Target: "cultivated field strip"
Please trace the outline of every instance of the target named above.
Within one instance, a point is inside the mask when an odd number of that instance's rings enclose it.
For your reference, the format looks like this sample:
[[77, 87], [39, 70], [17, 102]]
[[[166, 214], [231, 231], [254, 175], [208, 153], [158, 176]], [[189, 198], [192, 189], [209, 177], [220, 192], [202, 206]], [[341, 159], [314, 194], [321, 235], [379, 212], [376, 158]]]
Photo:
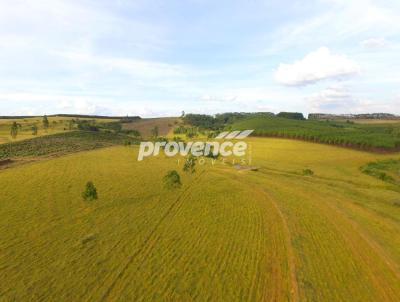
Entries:
[[[268, 229], [271, 233], [281, 234], [280, 242], [269, 248], [277, 250], [279, 245], [283, 246], [286, 254], [285, 257], [280, 260], [286, 262], [286, 268], [285, 276], [276, 272], [271, 272], [276, 278], [274, 279], [275, 283], [270, 284], [267, 290], [268, 291], [280, 289], [280, 284], [283, 280], [287, 280], [285, 290], [286, 298], [291, 301], [299, 301], [298, 286], [292, 242], [290, 231], [287, 224], [286, 218], [280, 209], [278, 204], [263, 187], [255, 185], [245, 177], [237, 175], [237, 172], [231, 170], [225, 171], [224, 169], [223, 174], [228, 175], [239, 183], [244, 184], [244, 183], [254, 192], [252, 193], [261, 195], [260, 200], [264, 205], [266, 211], [270, 216], [273, 211], [277, 216], [269, 221], [273, 223]], [[266, 295], [264, 300], [269, 301], [282, 300], [283, 296]], [[279, 229], [275, 227], [279, 225]]]
[[[374, 159], [376, 155], [319, 145], [279, 139], [253, 139], [253, 164], [258, 166], [258, 171], [239, 171], [227, 165], [197, 167], [194, 174], [184, 174], [175, 161], [161, 156], [148, 158], [144, 164], [136, 161], [136, 148], [116, 147], [70, 155], [47, 161], [33, 163], [0, 171], [0, 301], [147, 301], [397, 301], [400, 294], [399, 266], [400, 260], [400, 208], [393, 202], [400, 199], [399, 192], [376, 179], [361, 173], [358, 167]], [[163, 187], [162, 177], [170, 169], [175, 169], [181, 174], [183, 187], [177, 190], [168, 190]], [[87, 180], [92, 180], [98, 189], [99, 199], [92, 202], [84, 202], [80, 195]], [[301, 170], [309, 167], [316, 173], [312, 176], [302, 176]]]
[[[103, 281], [127, 259], [126, 250], [139, 246], [145, 240], [149, 229], [154, 225], [175, 199], [173, 194], [162, 190], [162, 181], [152, 176], [160, 173], [160, 169], [168, 169], [168, 165], [162, 161], [142, 167], [135, 167], [136, 160], [131, 150], [127, 148], [118, 148], [98, 151], [79, 154], [8, 170], [1, 173], [2, 219], [0, 225], [1, 236], [0, 261], [2, 284], [0, 288], [0, 294], [6, 294], [10, 299], [23, 300], [28, 298], [68, 300], [68, 297], [90, 297], [91, 293], [100, 291]], [[82, 185], [91, 178], [99, 188], [100, 199], [93, 203], [84, 203], [80, 196]], [[24, 189], [15, 189], [22, 182]], [[150, 183], [153, 190], [148, 190]]]
[[[310, 191], [316, 194], [324, 192], [325, 200], [329, 201], [328, 206], [335, 206], [334, 210], [338, 211], [350, 220], [349, 221], [358, 232], [368, 239], [368, 237], [372, 237], [377, 244], [372, 244], [384, 253], [388, 253], [395, 261], [391, 261], [391, 267], [399, 273], [400, 255], [400, 237], [396, 235], [400, 233], [400, 210], [394, 206], [393, 201], [400, 197], [399, 193], [387, 189], [383, 186], [378, 186], [368, 187], [348, 185], [326, 180], [320, 181], [317, 179], [303, 179], [304, 186], [308, 187]], [[316, 188], [315, 183], [320, 185]]]
[[335, 208], [335, 203], [329, 200], [325, 194], [321, 193], [321, 188], [314, 188], [301, 180], [297, 182], [293, 179], [276, 176], [272, 179], [264, 176], [264, 183], [259, 176], [256, 180], [260, 185], [267, 187], [269, 191], [279, 202], [288, 217], [289, 226], [291, 230], [297, 261], [296, 270], [299, 282], [300, 299], [310, 300], [314, 299], [318, 301], [344, 301], [350, 296], [356, 297], [361, 301], [396, 301], [399, 291], [399, 279], [394, 271], [394, 267], [387, 260], [375, 247], [376, 243], [362, 235], [359, 230], [354, 229], [354, 222], [350, 220]]
[[125, 273], [129, 268], [130, 265], [132, 264], [136, 257], [140, 256], [146, 258], [146, 256], [151, 250], [157, 240], [159, 240], [159, 236], [157, 236], [157, 231], [162, 225], [165, 220], [174, 218], [174, 211], [179, 208], [186, 194], [191, 188], [192, 185], [199, 181], [201, 176], [204, 172], [204, 170], [192, 181], [194, 182], [186, 186], [182, 192], [178, 192], [177, 198], [170, 206], [165, 213], [159, 220], [152, 230], [150, 230], [148, 235], [142, 245], [136, 250], [132, 251], [132, 255], [128, 257], [127, 262], [122, 267], [118, 274], [110, 284], [106, 286], [107, 288], [104, 294], [100, 300], [104, 301], [108, 300], [113, 290], [116, 286], [119, 281], [123, 278]]
[[[185, 200], [177, 210], [171, 220], [164, 220], [158, 236], [154, 238], [152, 245], [147, 245], [148, 249], [136, 257], [114, 290], [109, 300], [123, 299], [139, 301], [154, 300], [170, 300], [223, 301], [242, 300], [247, 301], [276, 300], [283, 301], [288, 300], [289, 292], [287, 283], [286, 256], [282, 230], [276, 223], [280, 219], [274, 211], [272, 217], [265, 212], [265, 196], [257, 195], [253, 202], [245, 198], [251, 191], [219, 176], [207, 175], [207, 179], [217, 185], [204, 190], [203, 182], [194, 186]], [[226, 185], [238, 187], [230, 194], [220, 195]], [[267, 243], [271, 245], [276, 244], [275, 249], [265, 247]]]
[[[265, 200], [264, 194], [254, 194], [251, 188], [211, 172], [194, 181], [200, 175], [200, 170], [192, 176], [183, 175], [184, 191], [187, 184], [194, 183], [173, 207], [181, 192], [170, 192], [162, 189], [161, 172], [175, 166], [162, 158], [156, 158], [147, 162], [145, 167], [138, 165], [130, 149], [121, 147], [77, 154], [6, 170], [0, 173], [2, 200], [0, 231], [2, 235], [0, 261], [1, 277], [0, 295], [10, 300], [99, 301], [103, 296], [107, 301], [128, 299], [137, 301], [160, 300], [233, 301], [237, 300], [252, 301], [272, 300], [289, 301], [290, 295], [285, 240], [278, 214]], [[92, 203], [84, 203], [80, 197], [80, 190], [87, 179], [92, 179], [99, 189], [99, 200]], [[16, 189], [19, 182], [23, 184], [23, 189]], [[134, 251], [141, 251], [133, 258]]]
[[317, 177], [305, 178], [297, 174], [273, 171], [262, 170], [259, 172], [274, 178], [277, 175], [284, 176], [289, 180], [297, 181], [301, 180], [301, 185], [308, 188], [308, 190], [318, 193], [324, 192], [324, 200], [328, 199], [336, 205], [336, 209], [340, 209], [342, 214], [352, 220], [353, 226], [357, 228], [356, 222], [362, 226], [363, 233], [367, 231], [374, 238], [376, 242], [385, 247], [384, 253], [388, 253], [396, 261], [391, 261], [391, 266], [399, 272], [400, 256], [400, 237], [396, 235], [400, 234], [400, 210], [393, 206], [393, 201], [400, 197], [396, 191], [388, 190], [386, 184], [368, 185], [361, 183], [351, 183], [345, 182], [335, 179]]

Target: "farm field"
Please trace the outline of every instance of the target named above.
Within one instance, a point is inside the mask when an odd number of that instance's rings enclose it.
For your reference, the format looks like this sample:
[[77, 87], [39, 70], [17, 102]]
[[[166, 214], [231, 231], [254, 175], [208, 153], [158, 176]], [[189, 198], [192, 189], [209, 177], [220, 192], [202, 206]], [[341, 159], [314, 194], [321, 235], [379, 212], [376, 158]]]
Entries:
[[[184, 173], [175, 158], [150, 157], [138, 163], [136, 146], [117, 146], [67, 155], [59, 158], [28, 164], [0, 171], [0, 300], [9, 301], [272, 301], [397, 301], [400, 294], [400, 187], [362, 173], [360, 167], [375, 160], [400, 159], [400, 153], [376, 154], [293, 140], [274, 138], [251, 138], [251, 164], [257, 171], [235, 169], [234, 165], [221, 163], [197, 165], [195, 174]], [[176, 169], [182, 177], [181, 189], [168, 190], [163, 187], [162, 177], [170, 169]], [[85, 183], [93, 180], [98, 190], [99, 200], [83, 201], [81, 196]], [[315, 174], [308, 176], [303, 175], [304, 169], [310, 169]]]
[[143, 138], [148, 138], [152, 136], [152, 131], [156, 126], [158, 129], [158, 135], [163, 136], [167, 136], [180, 121], [180, 119], [175, 117], [164, 117], [162, 118], [146, 118], [142, 119], [129, 123], [124, 124], [123, 127], [124, 130], [135, 130], [139, 132]]
[[[31, 129], [33, 125], [37, 125], [38, 131], [36, 136], [41, 136], [63, 132], [65, 131], [64, 128], [67, 129], [67, 121], [60, 118], [49, 117], [49, 128], [45, 130], [42, 126], [42, 117], [31, 117], [33, 118], [17, 119], [0, 119], [0, 144], [4, 143], [8, 143], [14, 141], [18, 141], [36, 137], [32, 133]], [[21, 128], [20, 127], [18, 135], [14, 140], [10, 134], [10, 129], [11, 125], [14, 121], [20, 124]]]
[[[14, 141], [19, 141], [47, 135], [61, 133], [76, 129], [75, 125], [73, 129], [70, 129], [69, 123], [74, 117], [52, 116], [48, 116], [49, 126], [46, 130], [45, 128], [44, 130], [42, 122], [43, 118], [41, 115], [36, 117], [32, 117], [11, 119], [0, 119], [0, 144], [13, 142]], [[10, 134], [10, 128], [13, 122], [16, 122], [22, 126], [19, 129], [17, 137], [13, 139]], [[89, 118], [79, 118], [80, 121], [86, 120], [93, 120], [99, 123], [106, 123], [114, 121], [113, 119]], [[37, 134], [35, 135], [32, 134], [32, 128], [33, 124], [37, 126]]]
[[400, 150], [400, 123], [361, 123], [329, 121], [303, 120], [299, 120], [277, 117], [273, 116], [269, 117], [256, 116], [236, 121], [227, 127], [237, 130], [254, 129], [254, 135], [258, 136], [291, 138], [315, 142], [348, 147], [356, 149], [391, 152]]
[[139, 142], [135, 139], [126, 135], [99, 131], [69, 131], [60, 133], [47, 135], [0, 145], [0, 160], [10, 160], [31, 159], [33, 160], [48, 156], [59, 156], [76, 152], [101, 148], [116, 145], [130, 144]]

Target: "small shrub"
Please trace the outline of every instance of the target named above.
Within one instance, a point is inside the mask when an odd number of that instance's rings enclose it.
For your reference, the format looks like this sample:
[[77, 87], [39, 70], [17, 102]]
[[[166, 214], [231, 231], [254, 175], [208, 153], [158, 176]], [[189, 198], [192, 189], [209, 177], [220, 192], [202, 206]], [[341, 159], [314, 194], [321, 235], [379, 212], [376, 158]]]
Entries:
[[197, 160], [194, 156], [190, 156], [185, 162], [183, 169], [184, 172], [194, 173], [195, 171], [196, 160]]
[[90, 182], [87, 182], [85, 191], [82, 194], [83, 199], [87, 201], [89, 201], [94, 200], [98, 198], [97, 191], [96, 187], [94, 186], [93, 182], [89, 181]]
[[377, 172], [377, 175], [378, 179], [385, 181], [392, 182], [390, 181], [394, 181], [394, 179], [390, 176], [388, 175], [384, 172]]
[[177, 171], [175, 170], [171, 170], [167, 172], [167, 173], [164, 177], [164, 184], [166, 188], [171, 189], [179, 188], [182, 184], [181, 183], [180, 177]]
[[303, 171], [303, 175], [306, 176], [310, 176], [314, 175], [314, 172], [310, 169], [304, 169]]
[[36, 124], [34, 124], [34, 126], [33, 124], [31, 128], [32, 132], [32, 135], [35, 136], [38, 134], [38, 128]]

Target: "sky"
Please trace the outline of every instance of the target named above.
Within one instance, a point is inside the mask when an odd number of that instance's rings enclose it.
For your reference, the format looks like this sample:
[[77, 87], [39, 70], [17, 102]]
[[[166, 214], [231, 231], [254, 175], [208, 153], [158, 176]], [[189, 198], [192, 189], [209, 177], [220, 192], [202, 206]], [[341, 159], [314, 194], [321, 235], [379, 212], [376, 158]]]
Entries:
[[386, 112], [400, 114], [400, 0], [242, 0], [219, 1], [185, 0], [160, 1], [156, 0], [118, 1], [92, 0], [0, 0], [0, 115], [29, 115], [67, 113], [108, 115], [175, 116], [183, 112], [212, 114], [226, 112], [284, 111], [342, 113]]

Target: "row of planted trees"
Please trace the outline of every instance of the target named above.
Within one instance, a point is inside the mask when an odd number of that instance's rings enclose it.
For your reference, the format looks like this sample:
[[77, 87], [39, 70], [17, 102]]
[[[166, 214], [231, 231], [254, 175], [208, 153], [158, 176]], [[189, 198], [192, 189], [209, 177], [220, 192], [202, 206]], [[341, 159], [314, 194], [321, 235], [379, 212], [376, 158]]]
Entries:
[[276, 137], [297, 139], [319, 143], [362, 149], [398, 149], [400, 146], [400, 140], [396, 141], [388, 141], [381, 137], [363, 136], [359, 134], [353, 136], [349, 135], [343, 135], [342, 137], [335, 135], [323, 134], [297, 133], [281, 131], [273, 132], [275, 131], [258, 131], [254, 134], [258, 136], [271, 137]]

